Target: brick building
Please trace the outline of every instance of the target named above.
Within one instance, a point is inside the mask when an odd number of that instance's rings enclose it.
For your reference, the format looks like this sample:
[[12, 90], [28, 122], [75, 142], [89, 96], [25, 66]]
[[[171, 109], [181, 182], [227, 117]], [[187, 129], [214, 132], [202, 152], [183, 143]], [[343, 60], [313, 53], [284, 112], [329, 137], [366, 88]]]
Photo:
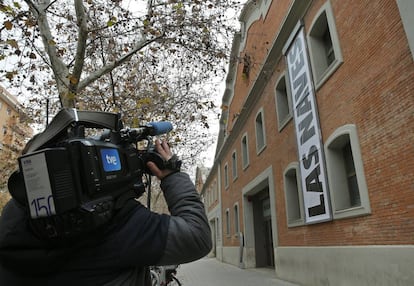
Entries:
[[33, 131], [27, 123], [27, 117], [24, 113], [22, 108], [15, 97], [8, 92], [7, 90], [0, 86], [0, 163], [0, 167], [3, 171], [0, 181], [0, 190], [4, 188], [9, 176], [14, 169], [17, 168], [17, 158], [29, 138], [33, 135]]
[[220, 260], [242, 267], [273, 267], [279, 278], [306, 285], [413, 285], [414, 281], [414, 97], [414, 17], [414, 2], [409, 0], [348, 1], [330, 0], [258, 0], [247, 2], [240, 16], [241, 30], [234, 38], [223, 100], [223, 111], [220, 121], [220, 130], [214, 164], [202, 190], [207, 207], [215, 244], [213, 254]]

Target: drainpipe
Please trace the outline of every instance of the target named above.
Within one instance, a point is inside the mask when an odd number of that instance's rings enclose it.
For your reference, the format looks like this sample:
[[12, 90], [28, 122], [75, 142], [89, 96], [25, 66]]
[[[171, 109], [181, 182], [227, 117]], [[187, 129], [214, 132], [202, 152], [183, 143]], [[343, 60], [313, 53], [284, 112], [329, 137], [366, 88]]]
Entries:
[[243, 259], [244, 243], [244, 237], [242, 232], [240, 232], [238, 233], [239, 241], [239, 268], [244, 269], [245, 267]]

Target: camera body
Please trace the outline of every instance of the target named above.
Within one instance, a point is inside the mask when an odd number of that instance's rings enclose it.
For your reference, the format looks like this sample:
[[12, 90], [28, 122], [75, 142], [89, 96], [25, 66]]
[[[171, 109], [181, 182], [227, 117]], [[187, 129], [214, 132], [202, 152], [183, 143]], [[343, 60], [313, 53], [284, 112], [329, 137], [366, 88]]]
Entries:
[[[30, 225], [41, 238], [52, 239], [72, 238], [98, 228], [111, 220], [127, 198], [138, 197], [145, 191], [144, 175], [150, 173], [145, 164], [150, 160], [162, 165], [163, 160], [155, 151], [152, 145], [151, 136], [169, 132], [173, 126], [169, 123], [145, 126], [135, 129], [124, 129], [120, 120], [119, 115], [111, 113], [77, 111], [73, 109], [65, 109], [57, 114], [45, 131], [28, 143], [26, 153], [19, 158], [19, 171], [15, 172], [9, 180], [9, 190], [13, 197], [25, 206], [30, 218]], [[89, 127], [103, 130], [101, 135], [93, 137], [85, 137], [85, 129]], [[138, 149], [136, 144], [140, 141], [146, 141], [147, 144], [143, 151]]]

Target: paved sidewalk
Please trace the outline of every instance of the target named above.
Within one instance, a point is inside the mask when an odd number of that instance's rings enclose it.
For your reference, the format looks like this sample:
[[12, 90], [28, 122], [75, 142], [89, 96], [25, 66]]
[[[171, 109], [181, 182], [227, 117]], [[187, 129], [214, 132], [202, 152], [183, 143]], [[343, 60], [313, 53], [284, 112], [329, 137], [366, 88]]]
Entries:
[[276, 279], [275, 271], [272, 269], [257, 268], [253, 269], [241, 269], [230, 264], [223, 263], [213, 258], [204, 258], [197, 261], [186, 264], [180, 265], [177, 271], [177, 277], [183, 286], [210, 286], [214, 285], [221, 286], [299, 286], [299, 285]]

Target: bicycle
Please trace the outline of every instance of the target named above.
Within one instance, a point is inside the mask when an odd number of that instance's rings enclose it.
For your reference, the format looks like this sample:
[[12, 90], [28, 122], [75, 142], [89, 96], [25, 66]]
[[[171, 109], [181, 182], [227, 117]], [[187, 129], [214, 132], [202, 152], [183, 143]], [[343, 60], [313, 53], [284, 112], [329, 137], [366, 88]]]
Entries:
[[[151, 284], [153, 286], [182, 286], [181, 282], [176, 278], [177, 269], [179, 265], [168, 265], [166, 266], [150, 266]], [[147, 205], [148, 209], [151, 209], [151, 176], [146, 176], [148, 182], [147, 187]]]
[[167, 266], [151, 266], [150, 268], [151, 280], [151, 285], [154, 286], [180, 286], [182, 285], [180, 281], [175, 276], [177, 272], [178, 265], [171, 265]]

